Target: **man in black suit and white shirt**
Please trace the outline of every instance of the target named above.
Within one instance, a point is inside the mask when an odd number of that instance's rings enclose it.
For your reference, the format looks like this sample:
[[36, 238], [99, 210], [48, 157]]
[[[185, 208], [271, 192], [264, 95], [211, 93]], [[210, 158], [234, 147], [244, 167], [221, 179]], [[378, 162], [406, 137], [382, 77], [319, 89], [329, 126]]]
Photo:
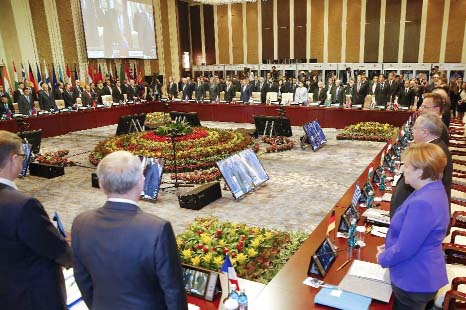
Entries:
[[395, 98], [398, 94], [401, 87], [400, 83], [395, 80], [395, 77], [394, 72], [390, 72], [388, 78], [387, 85], [388, 83], [388, 102], [389, 102], [393, 103]]
[[232, 84], [232, 83], [231, 79], [227, 79], [226, 83], [226, 87], [225, 91], [224, 100], [227, 102], [231, 102], [235, 96], [235, 88]]
[[377, 87], [375, 91], [375, 104], [378, 106], [386, 108], [387, 106], [387, 101], [389, 104], [389, 86], [385, 79], [385, 75], [381, 74], [379, 77]]
[[400, 106], [409, 108], [410, 107], [414, 104], [415, 94], [414, 89], [410, 88], [409, 86], [410, 82], [408, 80], [404, 81], [404, 87], [400, 89], [399, 93], [398, 94], [398, 103]]
[[337, 79], [335, 82], [335, 86], [331, 94], [332, 102], [333, 103], [338, 103], [341, 107], [345, 101], [345, 90], [341, 84], [341, 81]]
[[169, 77], [167, 87], [167, 92], [169, 96], [169, 97], [176, 98], [178, 95], [178, 85], [174, 82], [172, 77]]
[[113, 102], [117, 102], [124, 101], [124, 98], [122, 90], [121, 83], [119, 80], [117, 80], [115, 86], [112, 91]]
[[30, 89], [28, 88], [24, 88], [23, 90], [23, 94], [19, 96], [18, 101], [18, 105], [19, 113], [24, 115], [28, 115], [28, 116], [32, 115], [32, 110], [34, 107], [34, 103], [33, 98], [30, 94]]
[[83, 89], [80, 85], [80, 81], [79, 80], [75, 80], [75, 86], [73, 87], [72, 88], [73, 95], [75, 99], [80, 98], [83, 91]]
[[361, 105], [361, 107], [364, 103], [365, 97], [367, 96], [368, 92], [368, 83], [363, 82], [362, 75], [358, 73], [357, 77], [357, 81], [353, 87], [352, 102], [353, 105]]
[[52, 92], [50, 91], [47, 83], [43, 83], [42, 86], [42, 91], [39, 92], [39, 105], [41, 110], [44, 111], [49, 111], [53, 109], [57, 109], [57, 107], [55, 103], [55, 99]]
[[74, 252], [74, 275], [86, 305], [91, 309], [123, 309], [127, 310], [152, 309], [187, 310], [187, 303], [176, 240], [170, 223], [156, 216], [143, 212], [137, 202], [144, 187], [144, 176], [139, 158], [126, 151], [118, 151], [107, 156], [98, 164], [97, 171], [100, 187], [107, 197], [107, 202], [101, 208], [85, 212], [75, 218], [72, 228], [72, 244]]
[[71, 86], [70, 84], [66, 83], [65, 86], [65, 90], [63, 93], [63, 98], [65, 105], [66, 108], [72, 108], [76, 103], [76, 98], [78, 97], [75, 97], [72, 91]]
[[15, 134], [5, 131], [0, 131], [0, 289], [0, 306], [2, 310], [66, 310], [66, 296], [63, 276], [61, 266], [70, 267], [72, 263], [71, 249], [67, 242], [59, 235], [58, 231], [51, 222], [44, 208], [37, 199], [19, 192], [14, 181], [22, 169], [24, 155], [21, 145], [21, 139]]
[[87, 84], [84, 91], [82, 94], [81, 100], [82, 104], [84, 107], [88, 107], [92, 105], [93, 99], [92, 93], [91, 92], [89, 84], [88, 86]]

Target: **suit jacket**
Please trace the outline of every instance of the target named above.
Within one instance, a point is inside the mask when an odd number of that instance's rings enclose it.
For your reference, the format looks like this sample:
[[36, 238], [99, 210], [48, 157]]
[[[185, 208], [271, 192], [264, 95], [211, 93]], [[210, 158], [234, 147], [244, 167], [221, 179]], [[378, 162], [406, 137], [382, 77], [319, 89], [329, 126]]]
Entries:
[[19, 96], [22, 95], [22, 91], [18, 90], [15, 90], [13, 93], [13, 102], [17, 103], [18, 101]]
[[224, 97], [225, 101], [230, 102], [232, 101], [236, 94], [235, 93], [235, 87], [232, 85], [225, 87], [225, 93]]
[[63, 92], [61, 91], [57, 88], [58, 89], [56, 89], [53, 91], [55, 100], [61, 100], [65, 99], [63, 97]]
[[320, 94], [319, 92], [319, 88], [315, 90], [313, 94], [313, 102], [319, 102], [319, 104], [324, 104], [327, 97], [327, 93], [325, 88], [320, 89]]
[[195, 93], [196, 91], [196, 100], [200, 101], [204, 99], [205, 97], [205, 87], [204, 83], [199, 83], [201, 84], [196, 84]]
[[145, 100], [152, 101], [153, 99], [151, 93], [151, 91], [149, 87], [145, 87], [140, 90], [140, 97]]
[[389, 101], [389, 86], [387, 81], [383, 82], [385, 83], [378, 83], [377, 87], [375, 91], [375, 99], [376, 105], [381, 106], [386, 106]]
[[219, 95], [218, 84], [214, 83], [210, 83], [212, 84], [209, 84], [209, 96], [211, 101], [215, 101], [216, 99]]
[[75, 87], [72, 87], [73, 96], [74, 98], [78, 98], [81, 97], [83, 91], [82, 87], [78, 86], [73, 86]]
[[[332, 103], [337, 103], [342, 104], [346, 101], [345, 98], [345, 89], [341, 86], [337, 87], [335, 86], [332, 92]], [[338, 93], [337, 91], [338, 89]]]
[[408, 92], [407, 93], [405, 88], [401, 88], [398, 94], [398, 103], [400, 106], [409, 107], [413, 105], [414, 103], [415, 93], [413, 89], [412, 88], [408, 88]]
[[33, 97], [31, 95], [27, 96], [29, 97], [29, 100], [27, 99], [25, 95], [21, 95], [18, 99], [18, 105], [19, 113], [25, 115], [30, 115], [33, 107], [34, 107]]
[[50, 221], [48, 215], [39, 201], [16, 190], [4, 184], [0, 184], [0, 300], [1, 310], [33, 310], [37, 309], [46, 310], [66, 310], [66, 298], [63, 275], [60, 266], [71, 266], [72, 262], [71, 249], [67, 243], [59, 234], [57, 230]]
[[178, 95], [178, 89], [177, 84], [173, 82], [174, 83], [172, 83], [168, 85], [167, 90], [168, 94], [171, 95], [171, 96], [176, 98]]
[[361, 83], [358, 92], [358, 84], [356, 81], [355, 84], [353, 86], [352, 103], [356, 105], [362, 105], [364, 104], [364, 100], [368, 93], [368, 83]]
[[92, 94], [89, 92], [88, 94], [85, 90], [82, 94], [81, 101], [82, 105], [85, 106], [91, 106], [93, 101]]
[[40, 91], [39, 94], [39, 105], [41, 109], [41, 110], [50, 111], [50, 110], [55, 108], [56, 106], [54, 97], [52, 92], [50, 90], [46, 93], [45, 91]]
[[134, 87], [128, 86], [127, 91], [127, 99], [128, 101], [132, 101], [135, 99], [132, 99], [138, 95], [137, 87], [136, 86]]
[[393, 80], [390, 86], [390, 81], [386, 80], [388, 81], [385, 81], [388, 87], [388, 100], [389, 102], [393, 102], [395, 98], [396, 95], [398, 95], [400, 87], [401, 87], [400, 83]]
[[241, 86], [241, 91], [240, 100], [246, 103], [247, 101], [248, 103], [252, 95], [252, 89], [250, 85], [244, 85], [246, 86]]
[[193, 98], [192, 97], [193, 90], [191, 86], [191, 84], [182, 84], [181, 88], [180, 88], [182, 92], [182, 97], [183, 101], [187, 97], [189, 100]]
[[124, 100], [124, 97], [122, 92], [122, 88], [120, 86], [120, 90], [115, 86], [114, 88], [113, 86], [112, 93], [113, 101], [115, 102], [119, 102]]
[[63, 93], [63, 98], [65, 105], [66, 108], [71, 107], [75, 104], [76, 104], [76, 98], [71, 91], [69, 92], [66, 91], [66, 89]]
[[112, 95], [112, 91], [113, 91], [112, 87], [110, 87], [106, 85], [102, 88], [104, 89], [104, 94], [107, 95]]
[[132, 204], [109, 201], [101, 208], [83, 213], [75, 218], [72, 228], [72, 244], [74, 252], [74, 275], [85, 302], [90, 309], [119, 309], [132, 310], [167, 309], [172, 310], [187, 309], [187, 304], [183, 281], [180, 261], [174, 234], [170, 223], [153, 215], [143, 213], [140, 208]]

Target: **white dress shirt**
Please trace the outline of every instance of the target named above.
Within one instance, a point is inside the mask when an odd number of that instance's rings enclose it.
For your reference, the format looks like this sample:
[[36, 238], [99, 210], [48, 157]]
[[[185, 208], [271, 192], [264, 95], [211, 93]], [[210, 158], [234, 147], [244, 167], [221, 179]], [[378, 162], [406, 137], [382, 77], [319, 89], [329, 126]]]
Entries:
[[1, 183], [14, 188], [14, 189], [18, 190], [17, 186], [16, 186], [15, 182], [12, 181], [8, 179], [2, 178], [0, 178], [0, 183]]
[[110, 202], [125, 203], [132, 204], [138, 206], [138, 203], [132, 200], [121, 198], [109, 198], [106, 200]]

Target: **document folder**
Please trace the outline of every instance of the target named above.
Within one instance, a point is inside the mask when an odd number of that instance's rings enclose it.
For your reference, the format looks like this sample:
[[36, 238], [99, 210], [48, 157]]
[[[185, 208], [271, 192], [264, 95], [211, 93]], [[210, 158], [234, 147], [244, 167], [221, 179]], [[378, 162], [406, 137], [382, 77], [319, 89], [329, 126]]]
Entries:
[[366, 310], [370, 308], [371, 298], [364, 296], [352, 293], [345, 291], [338, 290], [337, 288], [330, 288], [324, 287], [316, 294], [314, 302], [315, 303], [343, 310]]

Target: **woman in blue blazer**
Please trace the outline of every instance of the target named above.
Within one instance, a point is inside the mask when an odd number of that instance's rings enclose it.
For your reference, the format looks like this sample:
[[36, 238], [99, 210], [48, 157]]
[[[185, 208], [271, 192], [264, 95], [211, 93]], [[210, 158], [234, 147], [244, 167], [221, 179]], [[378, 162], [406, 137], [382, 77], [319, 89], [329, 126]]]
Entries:
[[437, 290], [448, 283], [445, 260], [441, 245], [448, 227], [450, 218], [448, 200], [442, 181], [442, 174], [447, 161], [444, 151], [437, 145], [430, 143], [417, 143], [407, 148], [403, 155], [405, 181], [416, 190], [412, 193], [399, 208], [393, 216], [384, 246], [379, 247], [377, 257], [379, 264], [385, 268], [389, 268], [392, 286], [395, 297], [394, 309], [398, 310], [405, 309], [413, 310], [424, 309], [426, 305], [434, 296]]

